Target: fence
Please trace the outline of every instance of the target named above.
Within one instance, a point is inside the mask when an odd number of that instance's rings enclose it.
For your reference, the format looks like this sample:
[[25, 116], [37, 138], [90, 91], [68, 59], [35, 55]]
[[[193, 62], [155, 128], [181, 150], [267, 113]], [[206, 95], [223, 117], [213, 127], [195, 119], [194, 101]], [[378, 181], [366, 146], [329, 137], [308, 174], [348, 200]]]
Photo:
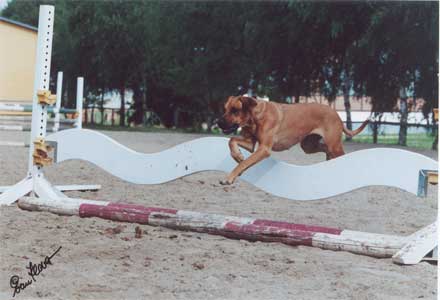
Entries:
[[[394, 122], [372, 122], [358, 135], [353, 138], [353, 141], [365, 143], [374, 143], [375, 137], [375, 125], [377, 134], [376, 139], [378, 144], [398, 144], [400, 128], [400, 123]], [[412, 147], [431, 149], [438, 133], [436, 125], [418, 124], [407, 124], [406, 145]], [[360, 126], [361, 122], [353, 122], [353, 128]]]
[[[395, 118], [391, 118], [394, 122], [383, 121], [370, 123], [359, 135], [353, 138], [353, 141], [364, 143], [373, 143], [376, 139], [378, 144], [398, 144], [400, 124]], [[412, 116], [412, 123], [407, 124], [407, 145], [411, 147], [431, 148], [437, 135], [437, 127], [430, 124], [418, 117]], [[89, 124], [97, 124], [107, 126], [119, 126], [119, 109], [104, 108], [104, 119], [102, 123], [101, 111], [97, 108], [93, 109], [87, 108], [84, 114], [84, 123]], [[145, 118], [144, 126], [161, 125], [160, 118], [153, 112], [149, 111], [145, 113], [144, 120]], [[134, 109], [127, 109], [126, 114], [126, 125], [130, 117], [134, 113]], [[364, 120], [368, 118], [369, 114], [367, 111], [364, 115], [358, 116], [355, 118]], [[354, 128], [361, 126], [361, 121], [356, 120], [352, 123]], [[377, 135], [375, 139], [375, 132], [375, 125], [377, 129]], [[341, 115], [341, 119], [345, 120], [345, 115]], [[414, 121], [421, 122], [414, 125]]]

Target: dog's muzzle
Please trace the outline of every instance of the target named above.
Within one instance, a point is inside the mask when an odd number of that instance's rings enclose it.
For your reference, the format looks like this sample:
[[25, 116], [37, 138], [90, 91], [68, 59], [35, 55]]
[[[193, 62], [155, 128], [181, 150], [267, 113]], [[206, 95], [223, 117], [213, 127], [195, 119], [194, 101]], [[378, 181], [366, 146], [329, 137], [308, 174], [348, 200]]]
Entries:
[[222, 129], [222, 132], [227, 135], [234, 133], [239, 127], [239, 125], [237, 124], [233, 124], [232, 127], [226, 129]]
[[220, 119], [217, 123], [217, 125], [221, 128], [223, 133], [227, 135], [234, 133], [239, 127], [239, 125], [237, 124], [233, 124], [230, 126], [223, 120], [225, 119]]

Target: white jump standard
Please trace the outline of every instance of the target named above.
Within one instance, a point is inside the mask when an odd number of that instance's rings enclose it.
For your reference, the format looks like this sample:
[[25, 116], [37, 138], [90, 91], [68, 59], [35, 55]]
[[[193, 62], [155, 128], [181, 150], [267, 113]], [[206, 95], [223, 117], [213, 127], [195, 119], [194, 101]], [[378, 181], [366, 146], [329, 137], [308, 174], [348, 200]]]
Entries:
[[[57, 106], [60, 106], [60, 95], [55, 99], [49, 90], [51, 58], [54, 15], [54, 6], [40, 6], [39, 24], [35, 73], [35, 79], [33, 93], [32, 116], [32, 120], [29, 148], [29, 154], [28, 173], [25, 179], [11, 187], [0, 187], [0, 192], [4, 192], [0, 195], [0, 204], [4, 204], [6, 199], [18, 198], [31, 192], [41, 196], [47, 195], [62, 194], [59, 190], [51, 186], [44, 178], [41, 165], [34, 164], [35, 155], [47, 155], [44, 153], [46, 146], [38, 143], [46, 138], [47, 111], [54, 111], [53, 107], [49, 107], [49, 103], [53, 103], [58, 100]], [[65, 190], [96, 190], [101, 187], [98, 185], [72, 185], [68, 186], [61, 186]], [[78, 87], [79, 95], [82, 96], [82, 87]], [[82, 114], [79, 114], [79, 124], [81, 124]], [[37, 143], [38, 148], [34, 154], [35, 143]], [[82, 107], [82, 97], [81, 99], [79, 107]], [[82, 84], [83, 81], [79, 79], [78, 83]]]
[[[19, 199], [19, 206], [25, 209], [88, 217], [97, 217], [120, 221], [164, 226], [180, 230], [189, 230], [251, 240], [273, 241], [297, 245], [305, 245], [335, 250], [340, 250], [378, 257], [393, 257], [394, 262], [402, 264], [416, 264], [437, 247], [437, 221], [408, 237], [367, 233], [275, 221], [225, 216], [167, 209], [149, 208], [136, 205], [113, 203], [102, 201], [69, 198], [44, 178], [44, 166], [52, 162], [49, 152], [54, 148], [54, 163], [75, 159], [85, 160], [128, 182], [142, 184], [159, 184], [200, 171], [215, 170], [229, 172], [236, 164], [229, 155], [228, 139], [212, 137], [197, 139], [157, 153], [149, 154], [135, 152], [100, 133], [79, 128], [62, 131], [46, 136], [47, 104], [36, 96], [38, 92], [47, 91], [49, 79], [54, 7], [50, 6], [40, 6], [36, 72], [32, 113], [32, 127], [29, 152], [29, 165], [27, 177], [0, 195], [0, 205], [10, 205]], [[270, 158], [249, 169], [241, 178], [269, 193], [294, 200], [312, 200], [326, 198], [367, 186], [380, 185], [396, 187], [416, 195], [419, 188], [418, 182], [420, 170], [438, 170], [438, 163], [430, 158], [408, 151], [381, 148], [359, 151], [345, 155], [336, 159], [308, 166], [297, 166]], [[325, 182], [318, 178], [327, 178]]]

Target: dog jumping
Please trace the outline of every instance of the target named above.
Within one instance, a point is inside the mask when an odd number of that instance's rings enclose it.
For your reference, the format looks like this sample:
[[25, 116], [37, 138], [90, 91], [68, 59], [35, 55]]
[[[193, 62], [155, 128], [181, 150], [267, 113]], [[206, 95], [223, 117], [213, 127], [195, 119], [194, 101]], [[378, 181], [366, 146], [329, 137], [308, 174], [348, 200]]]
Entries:
[[[284, 151], [299, 143], [304, 152], [309, 154], [320, 152], [326, 153], [327, 160], [335, 158], [345, 154], [342, 143], [342, 134], [352, 137], [361, 132], [368, 124], [369, 120], [364, 121], [360, 127], [353, 131], [346, 128], [336, 111], [329, 106], [315, 103], [311, 104], [283, 104], [258, 100], [252, 97], [242, 96], [230, 96], [224, 106], [224, 114], [217, 124], [222, 130], [224, 134], [231, 134], [241, 127], [241, 137], [233, 137], [228, 141], [232, 157], [238, 164], [221, 184], [226, 185], [233, 184], [236, 178], [253, 165], [270, 156], [272, 151]], [[252, 153], [248, 158], [244, 159], [239, 147], [243, 148]], [[258, 141], [258, 148], [254, 148]]]

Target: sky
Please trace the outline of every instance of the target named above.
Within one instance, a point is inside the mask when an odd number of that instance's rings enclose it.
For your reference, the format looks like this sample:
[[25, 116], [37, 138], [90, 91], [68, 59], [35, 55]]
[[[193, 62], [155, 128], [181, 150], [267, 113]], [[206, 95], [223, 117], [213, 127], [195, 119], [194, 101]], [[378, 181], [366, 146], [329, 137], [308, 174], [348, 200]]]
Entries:
[[5, 7], [6, 7], [8, 0], [0, 0], [0, 10], [1, 10]]

